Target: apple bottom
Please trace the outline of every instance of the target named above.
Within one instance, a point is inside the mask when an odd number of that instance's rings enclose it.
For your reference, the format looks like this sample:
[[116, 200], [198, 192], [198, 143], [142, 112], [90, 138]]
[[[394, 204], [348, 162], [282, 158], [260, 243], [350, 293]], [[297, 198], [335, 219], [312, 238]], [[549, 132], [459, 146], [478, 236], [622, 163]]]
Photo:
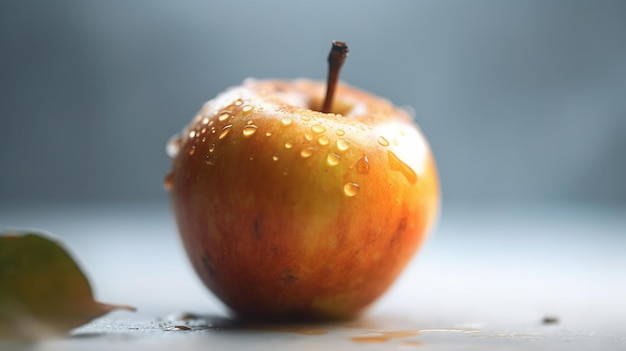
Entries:
[[[184, 246], [195, 270], [206, 286], [240, 318], [259, 320], [343, 320], [355, 317], [387, 290], [400, 273], [424, 239], [432, 224], [434, 216], [433, 198], [426, 197], [415, 203], [420, 197], [412, 191], [403, 193], [382, 191], [373, 198], [364, 196], [347, 199], [343, 210], [331, 216], [313, 208], [306, 214], [298, 213], [301, 209], [288, 203], [277, 206], [275, 202], [242, 200], [235, 204], [229, 202], [227, 198], [183, 195], [173, 199], [174, 210]], [[398, 205], [389, 207], [378, 207], [371, 204], [379, 201]]]
[[[283, 238], [276, 238], [263, 244], [239, 245], [234, 241], [223, 242], [218, 246], [209, 238], [191, 238], [183, 241], [196, 272], [207, 286], [240, 317], [247, 319], [300, 320], [348, 319], [354, 317], [383, 293], [396, 278], [422, 240], [422, 236], [412, 235], [402, 237], [402, 232], [414, 224], [404, 220], [395, 224], [396, 239], [393, 235], [380, 235], [378, 240], [356, 241], [349, 243], [339, 239], [336, 248], [330, 248], [326, 251], [311, 254], [304, 248], [306, 244]], [[384, 254], [367, 256], [367, 245], [387, 247]], [[247, 225], [254, 226], [254, 219]]]

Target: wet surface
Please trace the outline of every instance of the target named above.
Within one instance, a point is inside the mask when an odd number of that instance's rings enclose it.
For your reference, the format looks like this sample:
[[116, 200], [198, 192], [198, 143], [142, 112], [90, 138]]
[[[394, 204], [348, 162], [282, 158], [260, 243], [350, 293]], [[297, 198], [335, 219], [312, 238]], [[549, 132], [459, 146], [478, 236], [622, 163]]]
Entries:
[[5, 208], [0, 211], [0, 226], [7, 228], [39, 227], [58, 234], [89, 273], [98, 299], [136, 305], [139, 312], [117, 311], [73, 331], [68, 337], [32, 344], [0, 342], [0, 350], [197, 350], [218, 349], [292, 350], [296, 349], [391, 350], [618, 350], [626, 349], [626, 286], [621, 276], [626, 269], [623, 209], [586, 209], [562, 207], [520, 208], [445, 208], [440, 227], [395, 286], [360, 319], [338, 323], [276, 324], [242, 322], [229, 318], [225, 308], [214, 299], [199, 282], [188, 264], [167, 206], [125, 206], [68, 208], [21, 209]]

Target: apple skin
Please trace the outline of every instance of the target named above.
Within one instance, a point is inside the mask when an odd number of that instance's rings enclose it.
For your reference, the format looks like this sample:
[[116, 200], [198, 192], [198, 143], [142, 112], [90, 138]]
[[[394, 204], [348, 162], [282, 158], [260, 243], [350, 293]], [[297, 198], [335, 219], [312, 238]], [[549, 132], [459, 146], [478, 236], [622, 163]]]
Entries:
[[206, 104], [180, 137], [170, 141], [170, 153], [174, 158], [171, 172], [166, 180], [175, 217], [185, 249], [196, 272], [208, 288], [240, 317], [260, 319], [346, 319], [354, 317], [386, 291], [407, 264], [434, 225], [439, 214], [440, 198], [437, 171], [429, 145], [408, 114], [385, 100], [340, 83], [337, 88], [332, 111], [338, 114], [316, 112], [322, 103], [325, 87], [324, 83], [304, 80], [289, 81], [260, 81], [248, 79], [242, 86], [229, 89]]

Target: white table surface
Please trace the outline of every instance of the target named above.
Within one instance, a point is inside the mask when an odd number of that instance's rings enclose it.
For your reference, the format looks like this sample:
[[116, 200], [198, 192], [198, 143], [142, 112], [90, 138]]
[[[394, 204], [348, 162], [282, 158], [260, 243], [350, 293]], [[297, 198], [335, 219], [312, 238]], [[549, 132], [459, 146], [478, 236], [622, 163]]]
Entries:
[[[72, 332], [69, 337], [27, 345], [0, 343], [0, 350], [218, 350], [222, 349], [299, 350], [339, 349], [348, 350], [626, 350], [626, 208], [558, 205], [445, 205], [439, 227], [390, 291], [357, 321], [331, 324], [274, 326], [243, 326], [229, 320], [225, 309], [198, 281], [184, 254], [167, 204], [155, 205], [101, 205], [30, 207], [0, 206], [0, 228], [41, 228], [59, 236], [87, 272], [98, 299], [103, 302], [129, 304], [139, 307], [137, 313], [122, 311], [114, 312]], [[196, 314], [198, 319], [181, 320], [177, 317], [184, 312]], [[557, 323], [543, 324], [544, 317], [556, 317]], [[192, 330], [175, 330], [177, 325], [187, 326]]]

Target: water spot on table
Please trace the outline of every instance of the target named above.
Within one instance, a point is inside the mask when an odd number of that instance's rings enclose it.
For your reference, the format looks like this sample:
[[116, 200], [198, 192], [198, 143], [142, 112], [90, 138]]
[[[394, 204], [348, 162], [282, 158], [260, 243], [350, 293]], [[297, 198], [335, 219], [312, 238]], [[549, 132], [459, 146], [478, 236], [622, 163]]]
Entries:
[[182, 325], [174, 325], [176, 326], [171, 326], [165, 329], [167, 331], [190, 331], [191, 329], [190, 327]]

